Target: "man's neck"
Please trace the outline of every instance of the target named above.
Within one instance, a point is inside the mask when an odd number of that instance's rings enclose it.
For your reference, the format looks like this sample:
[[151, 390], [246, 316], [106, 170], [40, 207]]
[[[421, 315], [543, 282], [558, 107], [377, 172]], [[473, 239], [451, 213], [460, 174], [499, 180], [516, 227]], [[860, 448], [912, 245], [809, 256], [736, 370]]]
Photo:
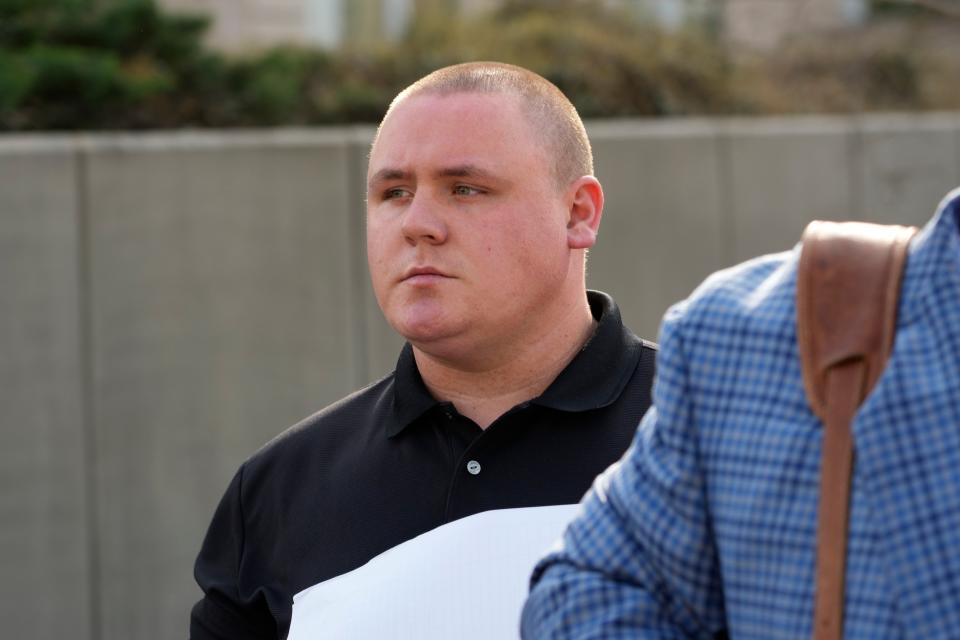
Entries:
[[461, 414], [471, 419], [484, 429], [514, 406], [541, 395], [576, 355], [593, 334], [597, 324], [585, 306], [585, 312], [577, 314], [566, 323], [540, 334], [536, 338], [509, 350], [502, 350], [499, 358], [486, 357], [481, 363], [456, 363], [447, 358], [440, 358], [414, 346], [414, 353], [420, 374], [431, 394], [439, 400], [452, 402]]

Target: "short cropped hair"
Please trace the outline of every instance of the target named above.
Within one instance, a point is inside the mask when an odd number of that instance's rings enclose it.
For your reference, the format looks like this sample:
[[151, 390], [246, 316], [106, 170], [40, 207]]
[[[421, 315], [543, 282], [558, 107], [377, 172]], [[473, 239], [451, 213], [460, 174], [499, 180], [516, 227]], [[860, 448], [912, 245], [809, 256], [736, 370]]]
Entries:
[[383, 123], [395, 107], [407, 98], [420, 95], [449, 95], [459, 93], [501, 93], [518, 97], [527, 116], [535, 136], [542, 136], [554, 161], [554, 173], [559, 184], [565, 186], [580, 177], [593, 174], [593, 162], [591, 146], [581, 119], [572, 103], [555, 85], [538, 74], [518, 66], [496, 62], [469, 62], [441, 68], [420, 79], [399, 93], [388, 108]]

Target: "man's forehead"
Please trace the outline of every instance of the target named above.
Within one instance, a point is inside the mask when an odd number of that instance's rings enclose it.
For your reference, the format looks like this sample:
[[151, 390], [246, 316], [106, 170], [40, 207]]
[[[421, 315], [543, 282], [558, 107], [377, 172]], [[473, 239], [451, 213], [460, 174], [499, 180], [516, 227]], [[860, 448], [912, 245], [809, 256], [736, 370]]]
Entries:
[[[510, 96], [498, 96], [482, 93], [461, 93], [449, 96], [419, 95], [407, 98], [403, 103], [394, 106], [383, 121], [373, 141], [369, 158], [371, 165], [380, 163], [393, 164], [402, 163], [401, 159], [434, 149], [443, 153], [445, 165], [481, 165], [476, 156], [495, 149], [501, 152], [520, 144], [532, 143], [533, 133], [525, 117], [518, 111], [511, 112]], [[481, 128], [486, 134], [476, 135]]]
[[374, 144], [386, 133], [399, 126], [405, 127], [419, 121], [425, 128], [424, 134], [429, 134], [438, 119], [443, 118], [450, 122], [458, 122], [465, 127], [472, 125], [476, 126], [478, 119], [484, 119], [493, 124], [503, 124], [521, 122], [529, 124], [523, 105], [518, 96], [504, 92], [457, 91], [448, 93], [430, 92], [418, 93], [403, 97], [392, 105], [379, 127]]

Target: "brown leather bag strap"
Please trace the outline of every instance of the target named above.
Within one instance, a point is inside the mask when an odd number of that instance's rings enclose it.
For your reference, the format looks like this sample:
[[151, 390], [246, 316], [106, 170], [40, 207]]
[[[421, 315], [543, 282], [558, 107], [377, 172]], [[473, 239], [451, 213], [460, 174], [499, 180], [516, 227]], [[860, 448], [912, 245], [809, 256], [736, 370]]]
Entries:
[[813, 640], [838, 640], [842, 637], [846, 543], [853, 456], [852, 421], [858, 409], [879, 378], [892, 347], [900, 282], [910, 239], [916, 228], [851, 222], [841, 223], [814, 221], [804, 231], [797, 283], [797, 330], [804, 384], [809, 404], [824, 425], [817, 535], [816, 580]]

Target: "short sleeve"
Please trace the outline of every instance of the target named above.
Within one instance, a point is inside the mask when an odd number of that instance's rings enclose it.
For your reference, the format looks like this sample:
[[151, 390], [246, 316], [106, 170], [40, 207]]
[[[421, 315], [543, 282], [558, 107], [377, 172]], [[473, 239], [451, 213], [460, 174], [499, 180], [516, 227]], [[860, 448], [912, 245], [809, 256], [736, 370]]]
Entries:
[[277, 637], [277, 630], [264, 600], [256, 594], [242, 596], [240, 586], [240, 570], [244, 553], [245, 532], [242, 501], [242, 493], [244, 468], [242, 466], [232, 480], [216, 510], [195, 563], [194, 576], [205, 596], [192, 608], [190, 624], [190, 639], [195, 640], [261, 640]]

